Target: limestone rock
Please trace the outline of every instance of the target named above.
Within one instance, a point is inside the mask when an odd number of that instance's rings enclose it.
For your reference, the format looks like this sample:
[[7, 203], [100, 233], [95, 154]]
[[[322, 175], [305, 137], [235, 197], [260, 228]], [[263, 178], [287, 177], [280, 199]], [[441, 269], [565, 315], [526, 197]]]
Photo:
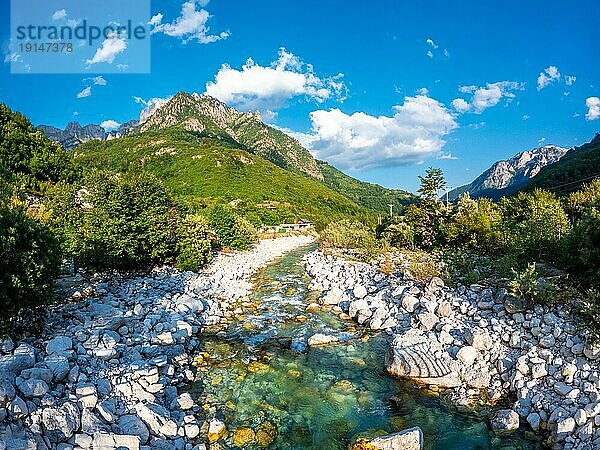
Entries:
[[53, 442], [63, 442], [70, 438], [73, 434], [80, 426], [80, 417], [78, 408], [72, 403], [68, 402], [58, 407], [45, 408], [42, 412], [42, 426], [46, 436]]
[[372, 448], [379, 450], [422, 450], [423, 444], [423, 435], [421, 429], [417, 427], [415, 427], [390, 435], [376, 438], [369, 440], [361, 439], [351, 448], [358, 450], [365, 447]]
[[308, 339], [308, 347], [314, 347], [326, 345], [338, 342], [340, 340], [336, 336], [321, 334], [322, 333], [317, 333], [313, 335]]
[[491, 428], [495, 431], [513, 431], [519, 429], [519, 415], [515, 411], [507, 409], [503, 409], [498, 411], [490, 421]]

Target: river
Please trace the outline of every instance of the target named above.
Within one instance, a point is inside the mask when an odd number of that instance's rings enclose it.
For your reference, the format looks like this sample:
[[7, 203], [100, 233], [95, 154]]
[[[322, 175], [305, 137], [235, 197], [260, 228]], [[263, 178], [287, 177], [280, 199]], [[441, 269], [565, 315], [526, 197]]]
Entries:
[[[266, 447], [278, 449], [346, 450], [356, 437], [392, 433], [417, 425], [423, 430], [426, 450], [505, 449], [538, 449], [542, 446], [524, 438], [525, 430], [506, 436], [498, 436], [489, 430], [486, 418], [489, 411], [460, 411], [444, 402], [439, 395], [416, 387], [410, 382], [393, 379], [387, 375], [383, 363], [386, 346], [386, 334], [368, 332], [352, 322], [342, 320], [330, 312], [306, 310], [317, 294], [309, 291], [310, 281], [301, 264], [301, 258], [315, 247], [311, 245], [293, 251], [264, 269], [253, 278], [255, 288], [251, 297], [238, 306], [237, 315], [225, 328], [203, 335], [198, 367], [199, 375], [191, 390], [208, 413], [215, 414], [226, 424], [229, 434], [220, 442], [224, 448], [237, 448], [244, 443], [248, 449]], [[337, 335], [344, 343], [320, 348], [306, 348], [306, 339], [316, 332]]]

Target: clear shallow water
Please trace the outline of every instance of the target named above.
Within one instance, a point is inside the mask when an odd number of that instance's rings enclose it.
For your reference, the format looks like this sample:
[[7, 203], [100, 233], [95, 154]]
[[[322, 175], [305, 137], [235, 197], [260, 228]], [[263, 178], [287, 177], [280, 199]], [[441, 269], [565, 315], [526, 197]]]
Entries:
[[[206, 408], [215, 408], [230, 433], [221, 443], [225, 448], [237, 448], [233, 443], [233, 434], [237, 428], [262, 429], [277, 430], [276, 436], [271, 432], [265, 442], [265, 434], [260, 435], [263, 444], [274, 439], [269, 448], [283, 449], [346, 450], [356, 437], [391, 433], [417, 425], [424, 431], [425, 449], [538, 449], [539, 445], [524, 439], [522, 433], [501, 437], [490, 432], [486, 424], [486, 411], [460, 412], [444, 403], [438, 396], [417, 388], [409, 382], [392, 379], [386, 374], [383, 362], [386, 346], [385, 334], [368, 334], [349, 321], [343, 321], [332, 313], [320, 311], [306, 311], [306, 307], [315, 297], [308, 289], [309, 279], [304, 272], [299, 260], [313, 247], [306, 247], [295, 251], [268, 267], [255, 277], [255, 290], [243, 313], [224, 330], [203, 338], [204, 361], [198, 369], [204, 371], [192, 388], [193, 395], [199, 396]], [[316, 332], [334, 334], [347, 342], [337, 345], [305, 350], [306, 339]], [[261, 448], [255, 439], [247, 448]]]

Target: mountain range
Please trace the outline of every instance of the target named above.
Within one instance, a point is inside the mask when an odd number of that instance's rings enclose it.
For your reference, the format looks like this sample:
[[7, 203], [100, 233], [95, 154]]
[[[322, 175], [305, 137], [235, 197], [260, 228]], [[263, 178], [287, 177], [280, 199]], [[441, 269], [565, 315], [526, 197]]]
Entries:
[[102, 126], [94, 124], [90, 124], [83, 126], [77, 122], [71, 122], [63, 129], [47, 125], [39, 125], [37, 128], [44, 132], [45, 135], [52, 141], [60, 143], [66, 150], [70, 151], [83, 143], [93, 140], [107, 140], [121, 137], [125, 135], [138, 125], [138, 120], [132, 120], [120, 125], [115, 131], [106, 131]]
[[241, 112], [210, 96], [180, 92], [147, 116], [143, 122], [122, 130], [123, 135], [99, 132], [94, 126], [78, 127], [70, 124], [62, 135], [50, 127], [40, 126], [54, 140], [64, 140], [73, 150], [74, 158], [86, 166], [123, 172], [132, 169], [146, 170], [160, 177], [181, 200], [196, 205], [207, 203], [232, 202], [253, 206], [265, 205], [285, 211], [296, 218], [305, 217], [317, 221], [323, 217], [352, 216], [372, 216], [389, 211], [389, 203], [397, 213], [415, 199], [414, 195], [402, 190], [395, 190], [354, 179], [326, 163], [318, 161], [295, 139], [280, 130], [264, 123], [257, 112]]
[[468, 192], [472, 198], [485, 197], [496, 199], [519, 190], [525, 186], [546, 167], [556, 163], [570, 151], [568, 149], [552, 145], [545, 146], [522, 152], [506, 160], [498, 161], [469, 184], [451, 190], [448, 195], [450, 200], [456, 200], [463, 194]]

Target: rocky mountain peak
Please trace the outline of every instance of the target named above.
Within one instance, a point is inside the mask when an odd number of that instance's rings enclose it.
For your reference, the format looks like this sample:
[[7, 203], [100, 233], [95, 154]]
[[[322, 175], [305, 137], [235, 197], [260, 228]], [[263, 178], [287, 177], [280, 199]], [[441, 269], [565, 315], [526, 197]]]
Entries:
[[458, 198], [462, 193], [468, 192], [472, 197], [487, 196], [493, 197], [500, 195], [500, 191], [512, 191], [526, 184], [531, 179], [537, 175], [541, 169], [556, 162], [566, 154], [569, 149], [564, 148], [553, 145], [547, 145], [522, 152], [506, 160], [502, 160], [495, 163], [472, 182], [470, 184], [454, 189], [449, 193], [449, 197], [454, 200]]

